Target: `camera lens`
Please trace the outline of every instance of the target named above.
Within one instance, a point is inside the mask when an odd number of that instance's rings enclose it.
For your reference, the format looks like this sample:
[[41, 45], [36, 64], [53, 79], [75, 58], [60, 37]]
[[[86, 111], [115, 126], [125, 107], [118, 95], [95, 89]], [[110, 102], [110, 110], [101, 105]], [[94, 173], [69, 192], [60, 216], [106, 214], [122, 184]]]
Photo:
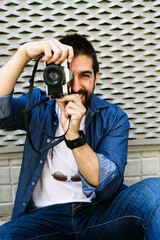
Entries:
[[53, 71], [52, 71], [48, 73], [48, 76], [51, 80], [56, 81], [57, 81], [57, 80], [59, 76], [57, 72]]
[[65, 76], [64, 72], [60, 66], [53, 64], [49, 64], [51, 65], [47, 65], [47, 66], [44, 70], [43, 77], [44, 75], [44, 80], [46, 84], [46, 85], [53, 86], [57, 86], [62, 85], [65, 81]]

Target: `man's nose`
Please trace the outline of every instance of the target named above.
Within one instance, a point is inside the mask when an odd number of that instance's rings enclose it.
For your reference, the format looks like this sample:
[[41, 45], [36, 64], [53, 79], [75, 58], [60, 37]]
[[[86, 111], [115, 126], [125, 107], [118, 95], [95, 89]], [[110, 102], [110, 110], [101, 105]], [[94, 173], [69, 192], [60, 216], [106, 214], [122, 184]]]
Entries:
[[79, 77], [74, 77], [72, 83], [72, 89], [74, 92], [78, 92], [81, 88], [80, 82], [78, 78]]

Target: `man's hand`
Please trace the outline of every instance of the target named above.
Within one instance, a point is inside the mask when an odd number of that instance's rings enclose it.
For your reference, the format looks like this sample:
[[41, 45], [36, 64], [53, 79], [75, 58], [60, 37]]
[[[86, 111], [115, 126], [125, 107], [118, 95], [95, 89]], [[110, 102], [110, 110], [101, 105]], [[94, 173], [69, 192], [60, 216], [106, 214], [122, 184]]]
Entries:
[[70, 94], [72, 95], [67, 95], [60, 99], [57, 99], [57, 101], [60, 107], [61, 111], [61, 116], [60, 120], [65, 133], [67, 131], [69, 122], [69, 117], [70, 115], [71, 119], [69, 130], [66, 135], [66, 138], [70, 140], [72, 140], [79, 137], [79, 129], [80, 123], [82, 119], [86, 112], [86, 108], [83, 105], [80, 96], [77, 94]]
[[24, 52], [28, 60], [39, 57], [41, 54], [45, 54], [42, 57], [42, 61], [44, 61], [48, 63], [49, 64], [53, 62], [56, 64], [58, 64], [64, 61], [67, 56], [68, 56], [68, 60], [69, 64], [72, 60], [73, 56], [73, 50], [70, 46], [63, 44], [56, 39], [52, 39], [52, 40], [39, 41], [33, 42], [29, 42], [22, 45], [19, 49], [23, 52]]

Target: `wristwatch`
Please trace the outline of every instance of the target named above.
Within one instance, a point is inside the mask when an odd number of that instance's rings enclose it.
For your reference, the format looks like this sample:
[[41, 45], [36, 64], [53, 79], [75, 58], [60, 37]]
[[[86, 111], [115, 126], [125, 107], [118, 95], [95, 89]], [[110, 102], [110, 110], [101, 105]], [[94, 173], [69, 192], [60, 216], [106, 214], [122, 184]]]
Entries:
[[82, 146], [86, 143], [86, 140], [85, 135], [83, 131], [79, 131], [79, 133], [80, 137], [73, 140], [67, 140], [65, 137], [65, 142], [68, 148], [72, 149]]

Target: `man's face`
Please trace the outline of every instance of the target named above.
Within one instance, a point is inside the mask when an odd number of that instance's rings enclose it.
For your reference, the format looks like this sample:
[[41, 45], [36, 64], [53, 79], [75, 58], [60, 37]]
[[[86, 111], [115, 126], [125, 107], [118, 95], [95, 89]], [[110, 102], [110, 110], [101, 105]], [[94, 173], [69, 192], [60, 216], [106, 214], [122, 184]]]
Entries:
[[72, 93], [78, 93], [80, 96], [83, 104], [87, 109], [90, 102], [91, 97], [94, 91], [95, 85], [96, 85], [99, 73], [96, 74], [96, 76], [94, 75], [93, 68], [92, 69], [93, 62], [92, 58], [89, 57], [85, 55], [80, 55], [76, 57], [75, 57], [72, 62], [70, 66], [70, 70], [71, 70], [73, 75], [73, 79], [69, 82], [70, 87], [71, 85]]

